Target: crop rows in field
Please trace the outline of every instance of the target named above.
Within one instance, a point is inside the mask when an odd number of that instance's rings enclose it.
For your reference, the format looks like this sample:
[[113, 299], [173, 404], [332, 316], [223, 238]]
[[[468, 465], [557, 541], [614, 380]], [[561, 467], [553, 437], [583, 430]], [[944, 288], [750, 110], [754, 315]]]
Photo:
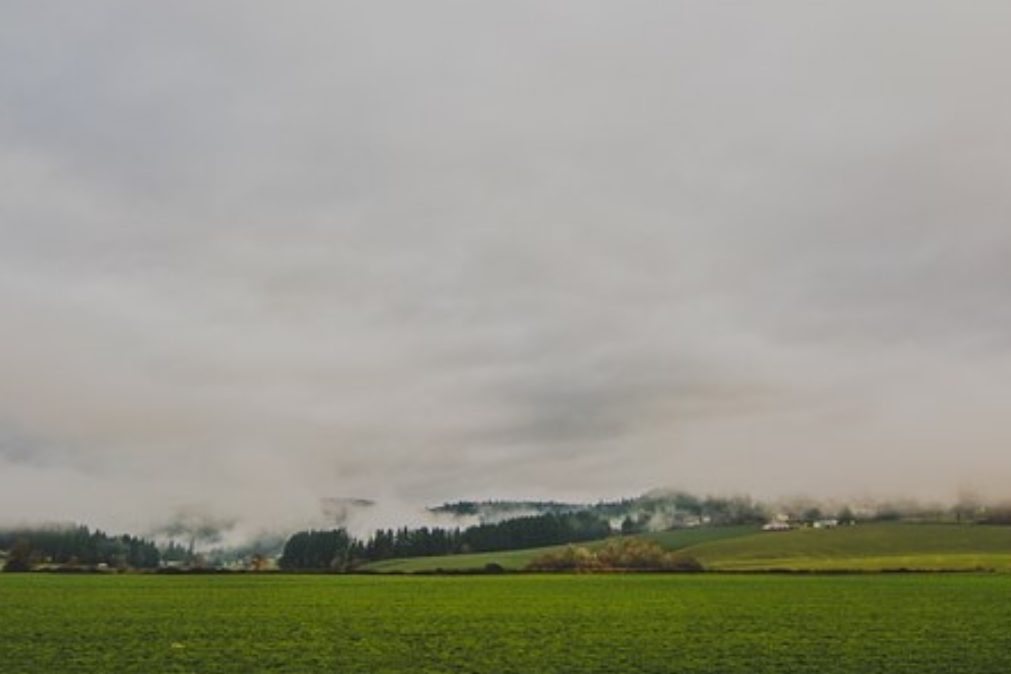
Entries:
[[0, 576], [0, 672], [241, 672], [270, 671], [531, 673], [536, 672], [776, 672], [1003, 673], [1011, 671], [1011, 575], [813, 576], [562, 575], [469, 577], [361, 576]]

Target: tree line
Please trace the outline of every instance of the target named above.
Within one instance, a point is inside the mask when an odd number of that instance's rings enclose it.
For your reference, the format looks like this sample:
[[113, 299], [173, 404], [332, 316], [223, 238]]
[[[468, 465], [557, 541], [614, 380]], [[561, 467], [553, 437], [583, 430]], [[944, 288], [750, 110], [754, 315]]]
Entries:
[[465, 529], [430, 527], [379, 530], [366, 539], [355, 539], [342, 529], [297, 532], [287, 540], [279, 562], [280, 568], [288, 570], [345, 570], [364, 563], [395, 558], [489, 552], [556, 545], [600, 539], [612, 534], [609, 521], [589, 512], [555, 513], [517, 518], [497, 523], [479, 524]]
[[157, 568], [160, 562], [160, 552], [152, 541], [128, 535], [111, 536], [99, 530], [91, 530], [85, 526], [72, 527], [0, 531], [0, 549], [8, 551], [4, 571], [26, 571], [41, 563], [74, 566], [95, 566], [103, 564], [116, 568]]

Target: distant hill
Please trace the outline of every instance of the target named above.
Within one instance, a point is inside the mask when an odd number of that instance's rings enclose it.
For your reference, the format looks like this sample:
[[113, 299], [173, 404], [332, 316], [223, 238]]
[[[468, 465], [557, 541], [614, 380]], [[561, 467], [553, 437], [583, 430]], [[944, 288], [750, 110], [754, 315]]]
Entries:
[[465, 517], [477, 517], [481, 523], [496, 523], [503, 520], [517, 517], [550, 514], [563, 514], [584, 511], [590, 509], [589, 504], [571, 503], [552, 501], [522, 500], [488, 500], [484, 501], [460, 501], [443, 504], [428, 508], [429, 512], [437, 514]]
[[747, 497], [739, 496], [730, 497], [700, 496], [677, 490], [653, 490], [634, 498], [590, 503], [526, 500], [459, 501], [428, 508], [431, 513], [458, 516], [477, 517], [481, 523], [493, 523], [508, 519], [526, 516], [588, 512], [610, 521], [615, 529], [620, 529], [623, 534], [693, 527], [707, 524], [718, 525], [751, 524], [766, 522], [770, 514], [767, 507]]

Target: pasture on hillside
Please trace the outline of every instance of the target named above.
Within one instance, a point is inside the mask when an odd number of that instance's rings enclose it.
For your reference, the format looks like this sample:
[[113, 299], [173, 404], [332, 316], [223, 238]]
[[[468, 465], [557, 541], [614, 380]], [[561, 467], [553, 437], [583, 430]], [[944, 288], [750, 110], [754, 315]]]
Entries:
[[884, 523], [841, 527], [834, 529], [801, 529], [785, 532], [765, 532], [753, 535], [709, 541], [682, 549], [679, 553], [697, 559], [709, 570], [739, 571], [773, 570], [830, 571], [934, 570], [963, 571], [972, 570], [1011, 571], [1011, 527], [982, 525]]
[[[479, 570], [490, 564], [497, 564], [507, 570], [522, 570], [539, 555], [559, 549], [565, 546], [551, 546], [539, 548], [468, 554], [410, 558], [386, 560], [365, 565], [364, 570], [386, 572], [425, 572], [438, 570], [453, 571]], [[708, 542], [749, 535], [760, 531], [757, 526], [741, 525], [739, 526], [690, 528], [646, 534], [638, 536], [656, 541], [667, 550], [675, 551]], [[605, 544], [605, 540], [581, 542], [576, 545], [593, 549]]]
[[[700, 561], [708, 570], [733, 571], [789, 570], [800, 571], [873, 571], [894, 570], [1011, 571], [1011, 527], [984, 525], [878, 523], [825, 529], [804, 528], [783, 532], [761, 532], [756, 526], [740, 526], [685, 529], [639, 535], [658, 543], [666, 549]], [[539, 555], [561, 547], [556, 547], [474, 554], [385, 560], [364, 566], [366, 570], [389, 572], [423, 572], [439, 570], [477, 570], [493, 562], [508, 570], [521, 570]], [[576, 544], [591, 548], [603, 545], [604, 541]]]
[[292, 672], [325, 671], [348, 673], [416, 672], [523, 673], [776, 673], [1003, 674], [1011, 670], [1011, 576], [1000, 574], [951, 574], [830, 576], [609, 574], [605, 575], [403, 576], [283, 575], [279, 574], [218, 576], [8, 574], [0, 576], [0, 672]]

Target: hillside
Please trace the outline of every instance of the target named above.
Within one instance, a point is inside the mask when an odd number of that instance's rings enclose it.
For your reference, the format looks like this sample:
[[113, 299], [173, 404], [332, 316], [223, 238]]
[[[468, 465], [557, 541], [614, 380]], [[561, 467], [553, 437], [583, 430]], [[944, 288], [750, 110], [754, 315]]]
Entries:
[[892, 524], [859, 525], [834, 529], [802, 529], [785, 532], [766, 532], [725, 540], [705, 542], [682, 549], [681, 554], [696, 558], [709, 570], [861, 570], [870, 571], [908, 569], [925, 570], [968, 570], [979, 569], [1011, 571], [1011, 527], [1001, 526], [934, 524]]
[[[497, 564], [508, 570], [521, 570], [539, 555], [563, 546], [552, 546], [540, 548], [484, 553], [410, 558], [386, 560], [369, 564], [363, 567], [364, 570], [386, 572], [416, 572], [433, 571], [438, 569], [459, 571], [482, 569], [488, 564]], [[656, 541], [667, 550], [679, 550], [707, 542], [752, 535], [758, 530], [756, 526], [730, 526], [720, 527], [686, 529], [646, 534], [639, 536]], [[605, 541], [599, 540], [578, 545], [592, 548], [602, 545]]]
[[[879, 571], [904, 569], [921, 570], [986, 570], [1011, 571], [1011, 526], [888, 523], [859, 525], [834, 529], [799, 529], [786, 532], [761, 532], [754, 526], [719, 527], [677, 530], [640, 535], [659, 543], [666, 549], [697, 559], [710, 571], [790, 570], [803, 571]], [[486, 553], [388, 560], [368, 565], [363, 569], [384, 572], [420, 572], [440, 570], [478, 570], [493, 562], [508, 570], [521, 570], [535, 557], [556, 547]], [[591, 548], [602, 545], [604, 540], [584, 544]]]

